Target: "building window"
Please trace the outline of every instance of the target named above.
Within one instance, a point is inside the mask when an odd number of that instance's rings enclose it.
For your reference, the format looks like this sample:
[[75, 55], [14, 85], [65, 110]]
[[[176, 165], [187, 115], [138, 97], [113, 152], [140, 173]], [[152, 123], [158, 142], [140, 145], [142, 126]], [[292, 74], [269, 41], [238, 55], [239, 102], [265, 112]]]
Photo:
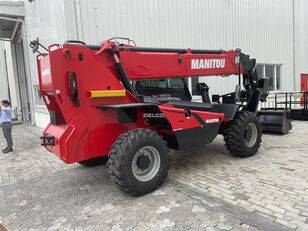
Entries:
[[37, 105], [45, 105], [43, 98], [40, 92], [39, 85], [32, 86], [34, 87], [35, 99], [36, 106]]
[[269, 91], [276, 91], [281, 89], [281, 65], [269, 64], [257, 64], [256, 68], [257, 70], [258, 75], [260, 78], [264, 77], [268, 77], [269, 79]]

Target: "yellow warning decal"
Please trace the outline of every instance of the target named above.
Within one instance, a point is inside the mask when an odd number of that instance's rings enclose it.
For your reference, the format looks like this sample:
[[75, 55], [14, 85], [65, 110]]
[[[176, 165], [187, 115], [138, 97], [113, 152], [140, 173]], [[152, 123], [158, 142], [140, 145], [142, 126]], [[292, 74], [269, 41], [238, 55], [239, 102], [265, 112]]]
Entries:
[[90, 91], [90, 98], [109, 97], [121, 97], [126, 96], [126, 91], [124, 90], [103, 90], [101, 91]]

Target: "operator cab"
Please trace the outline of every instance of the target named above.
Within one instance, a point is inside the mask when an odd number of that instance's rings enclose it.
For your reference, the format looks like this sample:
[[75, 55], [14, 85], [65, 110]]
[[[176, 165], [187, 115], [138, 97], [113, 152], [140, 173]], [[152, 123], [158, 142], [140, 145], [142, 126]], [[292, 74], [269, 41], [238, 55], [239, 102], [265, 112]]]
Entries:
[[138, 95], [143, 96], [151, 96], [168, 95], [174, 99], [187, 101], [191, 101], [192, 98], [188, 88], [183, 78], [166, 78], [162, 79], [158, 79], [142, 80], [135, 81], [135, 87], [138, 94]]
[[134, 82], [135, 89], [141, 102], [150, 103], [159, 103], [157, 104], [163, 103], [168, 105], [172, 105], [177, 108], [181, 108], [187, 110], [192, 110], [207, 111], [211, 110], [212, 106], [210, 102], [205, 103], [195, 102], [191, 102], [192, 97], [185, 81], [184, 78], [165, 78], [163, 79], [139, 80]]

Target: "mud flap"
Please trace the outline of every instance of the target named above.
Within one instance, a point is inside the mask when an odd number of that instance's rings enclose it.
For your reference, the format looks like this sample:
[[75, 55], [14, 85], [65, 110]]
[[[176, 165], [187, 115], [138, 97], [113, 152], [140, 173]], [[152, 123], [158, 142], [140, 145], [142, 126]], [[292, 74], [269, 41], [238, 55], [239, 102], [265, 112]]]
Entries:
[[175, 134], [179, 145], [179, 149], [184, 149], [192, 147], [202, 146], [205, 144], [211, 143], [214, 140], [218, 133], [220, 127], [220, 123], [212, 123], [214, 124], [203, 125], [205, 126], [186, 129], [175, 131]]

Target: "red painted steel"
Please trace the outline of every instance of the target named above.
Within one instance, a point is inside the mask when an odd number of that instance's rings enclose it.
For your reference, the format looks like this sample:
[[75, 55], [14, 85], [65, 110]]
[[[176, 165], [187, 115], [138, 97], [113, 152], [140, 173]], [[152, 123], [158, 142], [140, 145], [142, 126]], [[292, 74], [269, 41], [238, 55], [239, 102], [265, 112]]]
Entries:
[[[192, 115], [196, 112], [204, 122], [205, 124], [220, 123], [224, 115], [223, 113], [214, 113], [206, 111], [201, 111], [191, 110], [191, 115], [188, 119], [185, 115], [185, 111], [184, 109], [174, 108], [173, 106], [167, 105], [158, 106], [161, 110], [171, 123], [173, 131], [181, 130], [199, 127], [201, 126], [200, 122]], [[212, 121], [214, 118], [215, 122]], [[212, 122], [206, 122], [208, 121], [206, 120], [210, 121]]]
[[[120, 58], [125, 68], [130, 79], [143, 79], [168, 77], [186, 77], [195, 76], [218, 75], [230, 75], [238, 73], [238, 65], [234, 63], [236, 53], [233, 51], [225, 52], [221, 54], [183, 54], [179, 55], [175, 53], [160, 53], [138, 52], [122, 51], [124, 52], [120, 52]], [[224, 68], [218, 67], [220, 68], [196, 69], [191, 69], [192, 64], [193, 60], [210, 60], [213, 64], [214, 60], [221, 63], [221, 60], [224, 60]], [[179, 56], [180, 56], [182, 60], [179, 64]]]
[[[301, 91], [305, 91], [305, 93], [308, 89], [307, 87], [308, 85], [308, 74], [301, 74]], [[305, 99], [305, 95], [304, 93], [301, 97], [301, 106], [304, 106], [304, 101], [308, 99]]]
[[308, 74], [301, 74], [301, 91], [307, 91], [308, 90], [307, 85], [308, 87]]
[[[196, 113], [206, 123], [202, 125], [194, 116], [186, 117], [183, 109], [179, 109], [169, 105], [160, 105], [158, 110], [162, 111], [171, 125], [171, 130], [155, 128], [146, 123], [142, 111], [138, 108], [138, 118], [136, 122], [123, 124], [119, 123], [116, 110], [103, 111], [95, 106], [134, 103], [139, 103], [138, 99], [124, 88], [115, 69], [115, 61], [111, 52], [116, 52], [126, 71], [129, 79], [149, 79], [160, 78], [214, 75], [225, 75], [238, 74], [238, 65], [239, 54], [234, 51], [224, 51], [220, 54], [191, 54], [189, 48], [186, 54], [150, 52], [119, 51], [113, 42], [103, 42], [100, 51], [92, 50], [85, 46], [69, 45], [53, 45], [49, 47], [49, 53], [37, 56], [40, 90], [49, 111], [54, 111], [56, 124], [49, 124], [44, 131], [44, 135], [48, 134], [54, 137], [54, 146], [45, 146], [48, 150], [54, 153], [67, 163], [72, 163], [108, 154], [112, 145], [119, 136], [130, 129], [139, 128], [149, 128], [161, 133], [174, 134], [175, 130], [206, 126], [211, 123], [221, 123], [224, 119], [224, 113], [213, 113], [206, 111], [190, 111]], [[70, 99], [67, 80], [67, 72], [76, 72], [77, 79], [79, 106]], [[122, 90], [126, 90], [126, 97], [114, 97], [90, 98], [90, 91], [109, 90]], [[208, 59], [215, 63], [215, 68], [203, 68]], [[197, 60], [204, 63], [196, 65], [196, 61], [191, 60]]]

